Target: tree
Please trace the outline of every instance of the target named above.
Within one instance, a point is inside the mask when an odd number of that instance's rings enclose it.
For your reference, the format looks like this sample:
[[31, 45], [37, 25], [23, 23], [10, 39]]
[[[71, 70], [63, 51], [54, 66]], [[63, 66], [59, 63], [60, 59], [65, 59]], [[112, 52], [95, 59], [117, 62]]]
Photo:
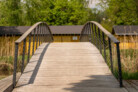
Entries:
[[48, 23], [50, 25], [78, 25], [83, 24], [91, 19], [92, 14], [91, 9], [88, 8], [88, 1], [84, 0], [2, 0], [0, 4], [1, 5], [0, 8], [1, 12], [0, 13], [0, 25], [8, 25], [12, 26], [19, 25], [32, 25], [37, 22], [40, 21], [44, 21]]
[[0, 11], [1, 9], [0, 20], [0, 25], [10, 25], [12, 26], [15, 25], [13, 26], [18, 25], [22, 25], [22, 16], [21, 1], [19, 0], [1, 0]]
[[26, 20], [29, 25], [31, 25], [38, 21], [45, 21], [50, 25], [77, 25], [84, 24], [87, 20], [88, 22], [88, 20], [90, 16], [91, 15], [89, 11], [90, 11], [90, 9], [86, 8], [82, 2], [83, 1], [84, 3], [84, 0], [79, 1], [77, 0], [38, 0], [40, 1], [36, 0], [26, 0], [26, 5], [25, 3], [26, 9]]
[[105, 7], [105, 11], [107, 12], [108, 18], [110, 18], [114, 24], [121, 25], [133, 25], [138, 24], [138, 5], [137, 7], [138, 0], [100, 0], [102, 1], [106, 1], [106, 3], [108, 6], [109, 7]]

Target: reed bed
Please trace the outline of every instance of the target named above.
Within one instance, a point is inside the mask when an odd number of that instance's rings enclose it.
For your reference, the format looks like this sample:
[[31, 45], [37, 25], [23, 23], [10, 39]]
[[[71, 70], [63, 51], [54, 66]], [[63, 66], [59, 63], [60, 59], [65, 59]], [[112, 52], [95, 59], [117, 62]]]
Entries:
[[[129, 36], [123, 35], [125, 36], [120, 36], [116, 37], [120, 40], [120, 53], [121, 61], [122, 69], [122, 73], [123, 79], [133, 79], [138, 80], [138, 37], [137, 35], [133, 36]], [[113, 73], [117, 78], [118, 76], [118, 65], [117, 61], [118, 63], [117, 57], [116, 46], [113, 42], [112, 44], [112, 55], [113, 69]], [[111, 70], [111, 63], [110, 59], [109, 44], [107, 38], [106, 41], [106, 58], [107, 64]], [[102, 50], [102, 54], [104, 58], [104, 50]]]
[[[1, 36], [0, 39], [0, 78], [3, 78], [3, 76], [8, 76], [12, 74], [13, 72], [14, 57], [15, 45], [15, 41], [20, 37], [18, 36]], [[22, 54], [23, 50], [23, 43], [21, 43], [20, 45], [19, 43], [18, 58], [18, 64], [17, 66], [19, 73], [21, 70]], [[27, 37], [26, 41], [27, 39], [25, 53], [26, 54], [25, 57], [25, 66], [27, 63], [27, 58], [28, 50], [29, 40]], [[31, 46], [30, 51], [31, 49], [30, 54], [31, 56], [32, 54], [32, 50], [33, 42], [31, 39], [31, 44], [30, 48]], [[36, 50], [36, 41], [35, 44], [34, 50]]]
[[138, 79], [138, 37], [137, 35], [133, 36], [128, 36], [124, 35], [122, 39], [121, 37], [120, 43], [121, 42], [120, 46], [121, 48], [121, 57], [122, 65], [123, 65], [122, 67], [123, 71], [124, 79]]

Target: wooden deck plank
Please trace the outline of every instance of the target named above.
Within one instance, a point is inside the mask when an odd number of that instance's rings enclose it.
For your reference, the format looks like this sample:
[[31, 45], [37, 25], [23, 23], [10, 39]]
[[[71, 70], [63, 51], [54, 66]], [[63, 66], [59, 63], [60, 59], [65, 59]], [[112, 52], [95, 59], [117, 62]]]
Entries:
[[24, 73], [23, 74], [20, 78], [15, 89], [14, 88], [13, 92], [105, 92], [128, 92], [123, 88], [119, 88], [119, 83], [112, 74], [105, 62], [103, 58], [98, 50], [95, 46], [88, 42], [78, 42], [74, 43], [53, 43], [49, 44], [47, 43], [43, 44], [38, 48], [25, 69]]

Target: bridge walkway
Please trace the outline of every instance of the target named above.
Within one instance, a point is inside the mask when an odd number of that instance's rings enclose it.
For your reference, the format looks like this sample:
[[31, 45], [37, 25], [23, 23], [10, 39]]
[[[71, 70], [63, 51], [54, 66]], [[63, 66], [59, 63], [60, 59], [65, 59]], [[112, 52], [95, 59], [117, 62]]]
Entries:
[[104, 60], [98, 49], [92, 44], [88, 42], [77, 42], [75, 43], [44, 43], [38, 47], [38, 48], [35, 52], [35, 53], [30, 60], [24, 71], [17, 84], [15, 90], [14, 88], [13, 92], [125, 92], [127, 91], [123, 88], [119, 88], [119, 83], [117, 80], [112, 74]]

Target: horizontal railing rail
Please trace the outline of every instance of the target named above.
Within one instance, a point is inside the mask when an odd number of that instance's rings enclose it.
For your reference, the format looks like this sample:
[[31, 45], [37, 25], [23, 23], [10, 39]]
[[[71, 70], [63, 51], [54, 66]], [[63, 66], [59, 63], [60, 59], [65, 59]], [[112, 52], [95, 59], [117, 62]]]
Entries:
[[83, 26], [80, 37], [80, 41], [83, 42], [90, 42], [94, 44], [99, 50], [100, 52], [103, 56], [105, 60], [105, 61], [111, 70], [112, 72], [119, 81], [120, 85], [121, 88], [123, 86], [122, 79], [122, 72], [121, 65], [120, 52], [119, 43], [120, 43], [114, 36], [98, 23], [94, 21], [89, 21], [91, 22], [88, 22]]
[[[26, 61], [26, 66], [29, 61], [32, 54], [33, 55], [35, 51], [38, 47], [39, 46], [43, 43], [46, 42], [53, 42], [53, 37], [50, 29], [48, 25], [44, 22], [39, 22], [35, 24], [26, 31], [20, 38], [15, 41], [15, 49], [14, 64], [13, 79], [13, 89], [16, 85], [16, 79], [17, 81], [16, 76], [17, 72], [21, 72], [22, 75], [25, 65], [25, 59]], [[22, 58], [20, 62], [19, 63], [18, 56], [20, 56]], [[25, 58], [26, 57], [28, 58]]]

